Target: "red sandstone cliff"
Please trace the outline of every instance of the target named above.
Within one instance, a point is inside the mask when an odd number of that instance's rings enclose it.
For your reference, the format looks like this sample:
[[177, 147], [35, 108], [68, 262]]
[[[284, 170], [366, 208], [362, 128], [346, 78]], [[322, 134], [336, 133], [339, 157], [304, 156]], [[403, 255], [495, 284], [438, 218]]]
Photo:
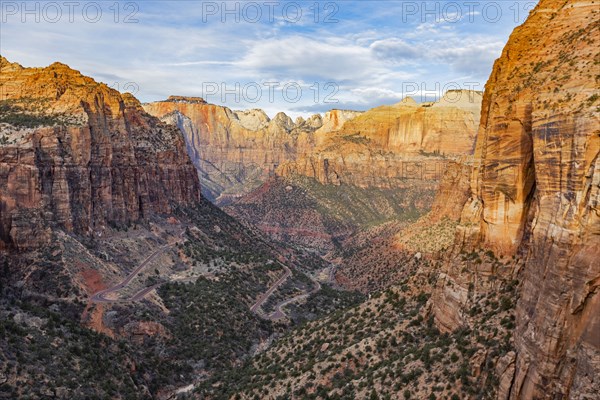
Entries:
[[174, 206], [196, 202], [199, 195], [199, 182], [194, 168], [187, 156], [183, 139], [176, 128], [162, 123], [144, 112], [139, 103], [133, 96], [120, 93], [60, 63], [44, 68], [27, 68], [0, 58], [0, 99], [2, 108], [0, 132], [0, 245], [24, 249], [34, 247], [49, 240], [51, 226], [86, 234], [102, 230], [107, 225], [126, 225], [154, 213], [170, 213]]
[[[498, 398], [523, 399], [596, 398], [600, 390], [600, 213], [598, 206], [600, 195], [600, 93], [598, 82], [600, 27], [600, 9], [594, 2], [579, 0], [542, 0], [525, 23], [513, 32], [486, 85], [476, 149], [471, 199], [466, 204], [457, 233], [457, 244], [464, 249], [483, 247], [493, 249], [497, 254], [517, 257], [513, 275], [523, 281], [516, 310], [517, 324], [515, 335], [516, 358], [506, 359]], [[434, 296], [434, 309], [438, 323], [448, 330], [466, 322], [461, 306], [466, 300], [467, 282], [451, 262], [444, 278], [447, 282]]]

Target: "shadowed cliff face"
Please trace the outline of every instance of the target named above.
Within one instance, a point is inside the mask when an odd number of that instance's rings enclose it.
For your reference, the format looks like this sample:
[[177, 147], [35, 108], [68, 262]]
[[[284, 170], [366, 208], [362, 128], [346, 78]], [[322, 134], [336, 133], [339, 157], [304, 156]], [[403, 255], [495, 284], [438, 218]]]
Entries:
[[[463, 248], [488, 247], [500, 255], [517, 256], [519, 267], [514, 272], [522, 282], [517, 309], [517, 325], [515, 335], [516, 359], [509, 360], [499, 394], [499, 398], [594, 398], [600, 391], [600, 260], [599, 175], [600, 125], [598, 75], [600, 32], [600, 11], [597, 4], [587, 1], [542, 0], [523, 25], [514, 31], [500, 58], [496, 62], [485, 91], [475, 157], [475, 167], [471, 182], [472, 194], [463, 211], [462, 220], [457, 232], [457, 244]], [[450, 321], [445, 327], [453, 328], [464, 322], [459, 303], [447, 287], [436, 293], [437, 322]], [[461, 274], [449, 265], [447, 278], [460, 286]]]
[[49, 240], [50, 228], [54, 226], [84, 234], [101, 231], [108, 225], [126, 225], [155, 213], [169, 214], [176, 205], [190, 204], [198, 200], [199, 184], [196, 173], [186, 154], [183, 140], [178, 130], [145, 113], [137, 100], [130, 95], [123, 95], [59, 63], [43, 68], [25, 68], [1, 58], [0, 99], [2, 106], [0, 160], [0, 238], [3, 246], [12, 245], [20, 249], [35, 247]]
[[228, 108], [206, 103], [203, 99], [172, 96], [166, 101], [144, 104], [145, 110], [171, 124], [177, 125], [185, 135], [189, 154], [198, 170], [205, 195], [216, 203], [226, 204], [232, 199], [254, 190], [268, 179], [281, 164], [311, 150], [314, 145], [316, 133], [336, 128], [346, 120], [358, 114], [357, 112], [333, 110], [323, 118], [318, 114], [306, 120], [300, 118], [294, 122], [285, 113], [279, 113], [272, 120], [261, 110], [232, 111]]
[[343, 110], [331, 110], [323, 116], [315, 115], [306, 120], [299, 118], [294, 122], [282, 112], [270, 120], [262, 110], [232, 111], [225, 107], [208, 104], [201, 99], [173, 96], [166, 101], [144, 104], [145, 110], [171, 124], [179, 126], [185, 134], [189, 152], [199, 172], [205, 194], [215, 202], [225, 204], [256, 189], [274, 174], [286, 177], [297, 175], [311, 177], [324, 184], [347, 183], [362, 187], [394, 188], [403, 179], [432, 180], [439, 181], [447, 163], [443, 156], [453, 157], [471, 153], [479, 119], [481, 94], [477, 92], [450, 91], [438, 102], [419, 105], [409, 98], [393, 106], [382, 106], [363, 113]]

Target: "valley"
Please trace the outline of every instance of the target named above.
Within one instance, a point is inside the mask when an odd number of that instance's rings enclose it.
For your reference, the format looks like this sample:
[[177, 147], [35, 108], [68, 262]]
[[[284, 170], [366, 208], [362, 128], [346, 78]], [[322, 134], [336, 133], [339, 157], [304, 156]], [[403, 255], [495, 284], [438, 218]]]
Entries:
[[46, 67], [25, 67], [0, 55], [0, 399], [446, 399], [595, 399], [600, 391], [600, 79], [600, 9], [596, 3], [584, 0], [541, 0], [511, 35], [493, 66], [484, 91], [451, 89], [432, 101], [417, 101], [411, 97], [358, 111], [337, 108], [293, 119], [284, 112], [271, 113], [257, 108], [237, 110], [194, 96], [173, 95], [162, 101], [142, 102], [57, 61]]

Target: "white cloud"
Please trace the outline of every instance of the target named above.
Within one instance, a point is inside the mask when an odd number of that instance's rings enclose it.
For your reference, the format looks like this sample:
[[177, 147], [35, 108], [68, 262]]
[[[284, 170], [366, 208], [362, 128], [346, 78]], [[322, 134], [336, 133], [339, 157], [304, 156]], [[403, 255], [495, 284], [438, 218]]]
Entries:
[[396, 62], [419, 59], [423, 56], [422, 51], [417, 45], [408, 43], [401, 39], [396, 37], [374, 41], [370, 46], [370, 48], [377, 58], [392, 62]]
[[326, 40], [317, 40], [302, 36], [293, 36], [288, 38], [253, 41], [248, 51], [237, 64], [242, 69], [248, 69], [261, 73], [270, 72], [294, 76], [306, 76], [339, 81], [344, 80], [361, 79], [379, 71], [384, 72], [372, 56], [368, 48], [335, 38], [330, 38]]
[[400, 38], [394, 37], [376, 41], [371, 44], [371, 48], [378, 58], [387, 62], [399, 64], [406, 62], [423, 64], [428, 63], [448, 64], [456, 72], [474, 75], [480, 75], [490, 71], [494, 60], [500, 55], [504, 44], [500, 41], [479, 37], [469, 39], [459, 38], [454, 34], [440, 35], [436, 38], [419, 42], [408, 42]]
[[[200, 2], [140, 3], [139, 24], [113, 23], [111, 15], [94, 24], [82, 22], [49, 24], [45, 23], [22, 24], [18, 18], [2, 25], [0, 52], [11, 60], [30, 66], [45, 66], [57, 60], [109, 84], [116, 83], [119, 88], [132, 81], [140, 88], [137, 96], [143, 101], [160, 100], [172, 94], [202, 95], [203, 82], [225, 83], [229, 88], [238, 83], [273, 81], [298, 82], [307, 93], [299, 103], [290, 104], [279, 98], [273, 103], [265, 101], [255, 104], [226, 100], [231, 108], [260, 107], [270, 110], [323, 110], [334, 107], [366, 107], [399, 101], [404, 82], [432, 83], [449, 80], [451, 76], [461, 76], [463, 81], [485, 81], [495, 58], [499, 55], [510, 27], [490, 24], [478, 27], [478, 32], [459, 32], [459, 24], [420, 23], [407, 24], [390, 17], [390, 7], [399, 7], [398, 3], [380, 2], [340, 3], [339, 23], [310, 25], [312, 18], [309, 14], [302, 24], [267, 24], [222, 23], [217, 19], [203, 24]], [[322, 85], [329, 81], [337, 82], [340, 89], [337, 96], [341, 103], [337, 105], [314, 103], [310, 87], [315, 81]], [[351, 9], [360, 4], [362, 12]], [[220, 98], [213, 98], [214, 102], [221, 103]], [[494, 33], [501, 27], [502, 34]]]

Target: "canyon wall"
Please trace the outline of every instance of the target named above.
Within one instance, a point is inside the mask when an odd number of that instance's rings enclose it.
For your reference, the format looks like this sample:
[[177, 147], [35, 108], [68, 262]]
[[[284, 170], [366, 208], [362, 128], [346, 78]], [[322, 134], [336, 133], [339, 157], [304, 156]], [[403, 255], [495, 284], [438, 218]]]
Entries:
[[283, 113], [279, 113], [272, 120], [261, 110], [233, 111], [228, 108], [206, 103], [203, 99], [172, 96], [168, 100], [144, 105], [145, 110], [169, 123], [179, 126], [185, 134], [189, 152], [199, 172], [204, 192], [212, 200], [222, 204], [251, 192], [274, 175], [289, 177], [296, 175], [311, 177], [325, 184], [346, 183], [364, 187], [392, 188], [401, 184], [400, 179], [438, 181], [445, 170], [447, 159], [472, 152], [480, 113], [481, 93], [469, 91], [449, 91], [439, 102], [419, 104], [409, 98], [393, 106], [382, 106], [363, 113], [345, 110], [332, 110], [321, 116], [317, 114], [306, 120], [300, 117], [295, 122]]
[[45, 68], [27, 68], [0, 58], [0, 98], [2, 110], [0, 124], [0, 243], [3, 247], [32, 248], [49, 241], [52, 226], [84, 234], [99, 233], [109, 225], [127, 225], [156, 213], [168, 214], [178, 205], [192, 204], [199, 199], [199, 182], [195, 170], [186, 153], [184, 140], [177, 128], [165, 124], [145, 113], [140, 104], [132, 95], [120, 93], [60, 63], [55, 63]]
[[438, 102], [418, 104], [409, 97], [394, 105], [378, 107], [362, 113], [348, 110], [332, 110], [322, 115], [314, 115], [306, 120], [300, 117], [294, 122], [282, 112], [271, 119], [261, 110], [233, 111], [228, 108], [207, 103], [201, 98], [171, 96], [168, 100], [144, 105], [145, 110], [169, 124], [178, 126], [185, 136], [189, 155], [198, 170], [204, 194], [236, 218], [252, 223], [274, 239], [321, 251], [330, 251], [359, 229], [389, 221], [415, 218], [429, 210], [433, 200], [433, 195], [450, 161], [472, 153], [479, 119], [482, 95], [479, 91], [448, 91]]
[[284, 176], [302, 175], [312, 177], [325, 184], [336, 184], [345, 183], [363, 187], [394, 188], [406, 182], [439, 181], [444, 173], [449, 159], [454, 159], [472, 153], [480, 115], [481, 92], [461, 91], [448, 91], [438, 102], [418, 104], [409, 97], [394, 105], [377, 107], [347, 121], [341, 128], [326, 135], [320, 135], [313, 152], [280, 166], [279, 173]]
[[232, 198], [236, 198], [255, 189], [273, 175], [278, 166], [286, 161], [295, 159], [299, 155], [310, 152], [314, 145], [316, 132], [324, 133], [330, 129], [335, 129], [348, 119], [359, 113], [350, 111], [332, 110], [323, 117], [315, 115], [306, 120], [298, 118], [295, 122], [284, 113], [278, 113], [272, 120], [261, 110], [233, 111], [226, 107], [210, 104], [199, 98], [172, 96], [167, 100], [142, 105], [146, 111], [172, 124], [177, 124], [184, 133], [190, 155], [200, 174], [204, 194], [213, 201], [226, 203]]
[[[464, 207], [456, 238], [457, 247], [467, 251], [481, 247], [490, 249], [500, 256], [513, 257], [512, 272], [521, 281], [520, 296], [516, 306], [515, 357], [506, 361], [498, 398], [522, 399], [595, 398], [600, 391], [600, 224], [598, 203], [600, 198], [600, 93], [598, 82], [600, 27], [600, 10], [593, 2], [580, 0], [541, 0], [523, 25], [515, 29], [494, 68], [485, 89], [471, 185], [471, 198]], [[468, 281], [450, 261], [443, 279], [446, 283], [433, 295], [437, 323], [445, 329], [453, 329], [465, 323], [465, 310], [460, 309], [466, 298]]]

